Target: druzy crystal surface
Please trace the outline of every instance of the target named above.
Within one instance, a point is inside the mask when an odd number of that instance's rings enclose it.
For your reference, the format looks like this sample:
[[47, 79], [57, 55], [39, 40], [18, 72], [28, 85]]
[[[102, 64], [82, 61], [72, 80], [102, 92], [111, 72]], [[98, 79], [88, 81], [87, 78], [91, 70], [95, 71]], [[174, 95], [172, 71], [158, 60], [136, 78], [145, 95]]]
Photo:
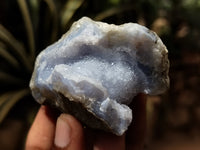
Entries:
[[72, 114], [85, 125], [94, 128], [109, 131], [117, 135], [121, 135], [126, 131], [132, 120], [132, 110], [128, 106], [138, 93], [144, 93], [152, 95], [161, 94], [168, 88], [169, 84], [168, 71], [169, 67], [168, 56], [168, 51], [158, 36], [147, 28], [137, 24], [131, 23], [127, 23], [119, 26], [100, 22], [96, 22], [86, 17], [83, 17], [72, 25], [71, 29], [58, 41], [48, 47], [39, 54], [35, 63], [35, 67], [30, 84], [33, 97], [41, 104], [48, 104], [58, 108], [63, 112]]

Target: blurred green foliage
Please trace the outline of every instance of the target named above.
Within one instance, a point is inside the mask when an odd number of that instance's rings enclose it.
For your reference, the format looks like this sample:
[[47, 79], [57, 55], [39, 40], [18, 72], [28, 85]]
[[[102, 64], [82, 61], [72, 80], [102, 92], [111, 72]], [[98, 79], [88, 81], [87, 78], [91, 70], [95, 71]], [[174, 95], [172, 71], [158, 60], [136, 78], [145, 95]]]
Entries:
[[12, 108], [20, 101], [26, 101], [26, 107], [23, 102], [20, 104], [19, 109], [28, 108], [29, 112], [36, 105], [30, 94], [29, 87], [29, 82], [34, 65], [35, 59], [39, 52], [50, 44], [56, 41], [61, 35], [67, 31], [73, 22], [83, 16], [87, 16], [92, 18], [110, 23], [121, 24], [127, 22], [136, 22], [150, 28], [159, 34], [167, 46], [169, 50], [170, 57], [178, 57], [183, 50], [198, 51], [200, 50], [200, 0], [114, 0], [19, 0], [15, 1], [11, 0], [1, 0], [0, 3], [0, 124]]
[[29, 82], [34, 65], [34, 63], [36, 56], [43, 48], [56, 41], [61, 34], [61, 33], [65, 32], [65, 28], [72, 17], [76, 11], [81, 5], [83, 2], [83, 0], [54, 1], [55, 0], [19, 0], [15, 1], [1, 1], [1, 11], [3, 11], [1, 18], [0, 33], [0, 58], [1, 56], [0, 65], [1, 63], [0, 72], [0, 124], [15, 104], [20, 100], [24, 99], [30, 101], [30, 105], [26, 106], [22, 106], [18, 109], [28, 109], [24, 107], [31, 107], [31, 101], [33, 101], [30, 95]]

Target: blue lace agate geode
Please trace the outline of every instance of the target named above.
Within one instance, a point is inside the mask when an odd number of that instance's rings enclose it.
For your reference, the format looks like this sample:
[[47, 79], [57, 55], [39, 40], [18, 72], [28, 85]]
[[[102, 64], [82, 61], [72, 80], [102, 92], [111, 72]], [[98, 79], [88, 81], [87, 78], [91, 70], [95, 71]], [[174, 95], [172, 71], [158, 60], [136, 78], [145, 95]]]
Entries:
[[155, 33], [140, 25], [132, 23], [123, 24], [119, 26], [111, 24], [111, 25], [101, 22], [96, 22], [86, 17], [84, 17], [73, 24], [71, 28], [59, 41], [48, 47], [39, 54], [35, 63], [35, 67], [30, 84], [33, 96], [41, 104], [49, 104], [58, 108], [63, 112], [72, 114], [83, 123], [90, 127], [110, 131], [117, 135], [121, 135], [126, 131], [132, 120], [132, 111], [128, 106], [134, 97], [139, 93], [144, 93], [154, 95], [163, 93], [169, 87], [168, 68], [169, 70], [168, 51], [160, 39]]

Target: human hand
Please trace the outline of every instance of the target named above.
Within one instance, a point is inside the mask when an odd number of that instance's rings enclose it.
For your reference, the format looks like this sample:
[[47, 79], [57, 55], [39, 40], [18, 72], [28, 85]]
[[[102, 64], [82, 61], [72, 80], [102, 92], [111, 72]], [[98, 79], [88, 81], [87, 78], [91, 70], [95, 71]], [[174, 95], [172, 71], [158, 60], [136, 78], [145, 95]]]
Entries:
[[129, 126], [128, 130], [125, 134], [121, 136], [117, 136], [110, 133], [106, 133], [102, 131], [96, 131], [88, 129], [83, 127], [77, 119], [72, 116], [68, 114], [61, 114], [60, 116], [50, 108], [46, 106], [41, 106], [34, 121], [30, 130], [27, 137], [26, 146], [26, 150], [58, 150], [62, 149], [63, 150], [142, 150], [144, 145], [144, 141], [146, 125], [146, 95], [142, 94], [137, 95], [132, 102], [133, 114], [133, 123]]

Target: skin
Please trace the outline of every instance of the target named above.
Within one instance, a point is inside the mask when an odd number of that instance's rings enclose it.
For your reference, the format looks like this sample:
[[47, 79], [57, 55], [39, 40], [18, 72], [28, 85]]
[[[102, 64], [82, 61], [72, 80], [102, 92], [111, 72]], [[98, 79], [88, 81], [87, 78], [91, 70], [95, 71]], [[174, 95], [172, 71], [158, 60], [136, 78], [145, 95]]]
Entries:
[[[121, 136], [117, 136], [110, 133], [106, 133], [102, 131], [96, 131], [88, 128], [84, 128], [78, 120], [72, 116], [68, 114], [60, 114], [54, 110], [46, 106], [41, 106], [31, 127], [28, 134], [25, 149], [28, 150], [72, 150], [142, 150], [144, 145], [145, 132], [146, 126], [146, 95], [140, 94], [135, 97], [131, 105], [133, 109], [133, 123], [129, 127], [126, 133]], [[67, 142], [63, 142], [68, 145], [61, 148], [57, 146], [56, 143], [61, 141], [66, 138]], [[56, 142], [56, 138], [61, 140]], [[62, 130], [64, 132], [58, 132]]]

